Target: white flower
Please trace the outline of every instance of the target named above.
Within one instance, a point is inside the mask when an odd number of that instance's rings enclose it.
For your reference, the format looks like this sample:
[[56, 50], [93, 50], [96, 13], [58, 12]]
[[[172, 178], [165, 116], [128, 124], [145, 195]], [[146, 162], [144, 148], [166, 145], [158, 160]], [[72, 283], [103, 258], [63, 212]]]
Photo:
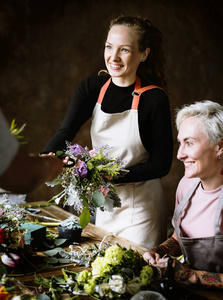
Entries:
[[72, 206], [76, 203], [79, 202], [79, 198], [80, 199], [78, 191], [75, 190], [73, 186], [70, 186], [67, 190], [67, 196], [66, 205], [71, 206]]
[[55, 199], [56, 204], [58, 205], [61, 199], [64, 197], [65, 193], [62, 193], [60, 196]]
[[112, 275], [112, 276], [109, 280], [109, 285], [112, 291], [116, 292], [117, 293], [122, 294], [126, 292], [126, 284], [124, 282], [124, 278], [119, 275]]
[[[10, 299], [13, 300], [21, 300], [21, 297], [18, 295], [14, 296]], [[34, 299], [34, 298], [33, 297], [33, 299]]]
[[109, 288], [109, 284], [107, 283], [103, 283], [99, 285], [94, 286], [96, 287], [95, 288], [96, 293], [97, 293], [102, 297], [106, 295], [107, 295]]

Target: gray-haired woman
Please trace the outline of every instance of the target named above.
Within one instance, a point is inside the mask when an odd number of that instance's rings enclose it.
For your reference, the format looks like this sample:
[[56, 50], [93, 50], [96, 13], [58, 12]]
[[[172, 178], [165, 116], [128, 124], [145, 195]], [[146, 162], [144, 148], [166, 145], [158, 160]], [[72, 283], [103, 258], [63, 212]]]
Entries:
[[176, 194], [176, 206], [172, 222], [175, 230], [172, 236], [166, 241], [160, 245], [153, 248], [144, 254], [144, 259], [152, 264], [156, 263], [165, 271], [167, 267], [169, 258], [161, 258], [166, 254], [176, 257], [183, 254], [186, 261], [189, 265], [189, 268], [175, 259], [172, 264], [175, 266], [175, 279], [180, 282], [214, 287], [223, 288], [223, 189], [223, 174], [222, 170], [223, 166], [223, 106], [217, 103], [210, 101], [202, 101], [191, 105], [187, 105], [177, 112], [176, 123], [178, 131], [179, 150], [178, 148], [177, 158], [184, 163], [185, 169], [185, 175], [181, 180], [178, 186]]

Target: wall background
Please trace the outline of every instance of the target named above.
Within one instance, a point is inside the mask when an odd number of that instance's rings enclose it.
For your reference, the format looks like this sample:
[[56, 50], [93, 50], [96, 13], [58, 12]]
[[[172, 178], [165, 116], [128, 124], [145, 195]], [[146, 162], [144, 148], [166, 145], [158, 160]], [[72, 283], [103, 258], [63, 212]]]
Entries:
[[[26, 122], [25, 136], [30, 140], [25, 147], [27, 151], [39, 153], [58, 128], [67, 110], [72, 93], [79, 82], [87, 76], [96, 75], [99, 70], [104, 68], [103, 55], [103, 46], [106, 32], [110, 19], [122, 13], [147, 17], [163, 32], [169, 83], [169, 96], [173, 121], [176, 108], [184, 104], [205, 99], [209, 99], [223, 104], [223, 61], [222, 57], [223, 49], [222, 35], [223, 29], [223, 12], [221, 0], [130, 0], [112, 0], [108, 1], [100, 0], [0, 0], [0, 105], [10, 124], [14, 117], [19, 126]], [[167, 199], [170, 217], [174, 207], [174, 197], [177, 184], [183, 174], [183, 165], [175, 159], [177, 150], [176, 133], [173, 122], [174, 140], [174, 156], [171, 170], [167, 177], [162, 179]], [[29, 201], [49, 200], [59, 190], [42, 185], [39, 189], [27, 195]], [[89, 145], [89, 122], [84, 125], [74, 141], [84, 146]]]

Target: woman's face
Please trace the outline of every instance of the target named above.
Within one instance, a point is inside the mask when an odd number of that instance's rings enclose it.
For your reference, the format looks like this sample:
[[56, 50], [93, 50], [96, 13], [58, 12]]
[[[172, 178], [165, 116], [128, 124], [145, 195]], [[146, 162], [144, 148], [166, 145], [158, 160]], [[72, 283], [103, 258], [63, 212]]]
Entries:
[[114, 25], [109, 31], [105, 45], [104, 56], [106, 66], [109, 73], [112, 77], [114, 83], [120, 86], [126, 86], [130, 85], [135, 82], [137, 69], [141, 61], [145, 60], [149, 52], [149, 48], [144, 52], [139, 52], [138, 45], [137, 32], [129, 27], [121, 25]]
[[179, 128], [178, 139], [179, 143], [179, 147], [177, 155], [177, 158], [183, 162], [185, 167], [185, 176], [189, 178], [195, 178], [197, 177], [201, 179], [201, 181], [205, 181], [207, 182], [213, 179], [219, 175], [221, 169], [219, 161], [218, 162], [219, 146], [217, 145], [211, 145], [210, 140], [207, 136], [202, 129], [202, 123], [195, 117], [187, 117], [181, 124]]

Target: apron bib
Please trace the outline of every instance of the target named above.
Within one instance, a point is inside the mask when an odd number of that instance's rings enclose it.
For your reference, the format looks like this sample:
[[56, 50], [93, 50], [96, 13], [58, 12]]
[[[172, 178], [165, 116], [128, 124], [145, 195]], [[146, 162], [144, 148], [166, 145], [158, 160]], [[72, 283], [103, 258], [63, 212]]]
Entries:
[[223, 251], [222, 253], [223, 245], [223, 236], [219, 225], [219, 221], [223, 205], [223, 187], [222, 187], [219, 198], [218, 204], [215, 215], [214, 222], [214, 236], [209, 237], [195, 238], [189, 238], [181, 236], [180, 227], [180, 223], [178, 219], [183, 208], [187, 204], [188, 204], [192, 196], [200, 183], [200, 179], [185, 196], [179, 204], [176, 209], [174, 214], [174, 218], [175, 228], [179, 243], [181, 247], [185, 260], [189, 263], [191, 268], [193, 269], [206, 271], [219, 273], [223, 273]]
[[[157, 245], [166, 239], [167, 227], [166, 215], [167, 217], [166, 203], [160, 179], [154, 179], [154, 180], [116, 185], [116, 190], [121, 200], [122, 205], [121, 208], [115, 208], [113, 213], [106, 211], [103, 212], [97, 208], [96, 219], [96, 225], [105, 230], [113, 233], [147, 248]], [[155, 88], [155, 86], [150, 86], [140, 89], [141, 85], [140, 79], [137, 77], [132, 105], [131, 109], [120, 113], [111, 114], [101, 111], [101, 105], [105, 93], [111, 81], [111, 77], [101, 89], [98, 100], [94, 109], [92, 117], [91, 133], [92, 143], [93, 147], [99, 147], [106, 144], [113, 148], [108, 150], [109, 155], [121, 154], [126, 163], [126, 168], [148, 161], [149, 155], [142, 143], [139, 132], [138, 119], [138, 106], [140, 94], [144, 91], [150, 89]]]

